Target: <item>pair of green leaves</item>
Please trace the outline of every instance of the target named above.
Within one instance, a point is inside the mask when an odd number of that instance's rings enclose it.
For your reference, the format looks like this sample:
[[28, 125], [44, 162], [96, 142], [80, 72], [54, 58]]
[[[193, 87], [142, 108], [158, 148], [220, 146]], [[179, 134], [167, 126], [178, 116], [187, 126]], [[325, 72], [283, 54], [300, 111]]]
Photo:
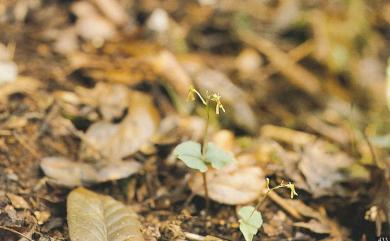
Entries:
[[173, 153], [189, 167], [193, 169], [197, 169], [201, 172], [206, 172], [208, 169], [208, 163], [214, 168], [218, 169], [222, 168], [231, 163], [235, 161], [232, 155], [226, 152], [222, 149], [216, 145], [212, 143], [207, 143], [207, 151], [203, 157], [201, 149], [201, 144], [193, 141], [187, 141], [180, 144], [175, 148]]
[[245, 206], [241, 208], [240, 208], [238, 212], [239, 217], [240, 217], [239, 221], [240, 225], [240, 230], [244, 236], [245, 240], [248, 241], [252, 241], [253, 238], [256, 234], [258, 230], [262, 225], [263, 221], [261, 213], [254, 208], [256, 207], [250, 206]]

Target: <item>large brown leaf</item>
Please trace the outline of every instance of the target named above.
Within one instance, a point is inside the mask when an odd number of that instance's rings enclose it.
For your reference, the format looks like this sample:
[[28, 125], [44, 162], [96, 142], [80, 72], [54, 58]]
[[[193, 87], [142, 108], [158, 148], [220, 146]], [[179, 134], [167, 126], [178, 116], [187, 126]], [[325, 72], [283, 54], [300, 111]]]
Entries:
[[67, 201], [67, 215], [70, 239], [72, 241], [145, 241], [140, 230], [141, 226], [136, 213], [130, 208], [115, 200], [108, 196], [100, 195], [83, 188], [77, 188], [69, 194]]

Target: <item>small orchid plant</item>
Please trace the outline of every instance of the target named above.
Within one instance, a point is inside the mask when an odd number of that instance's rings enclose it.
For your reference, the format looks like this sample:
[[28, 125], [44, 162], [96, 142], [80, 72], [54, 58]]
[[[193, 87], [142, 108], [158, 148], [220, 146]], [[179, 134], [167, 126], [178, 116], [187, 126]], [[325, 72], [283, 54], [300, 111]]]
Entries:
[[262, 216], [260, 211], [257, 211], [261, 205], [265, 200], [270, 192], [280, 188], [286, 188], [290, 189], [290, 197], [292, 200], [294, 196], [298, 196], [297, 192], [296, 192], [294, 184], [290, 182], [286, 184], [282, 181], [279, 185], [272, 188], [269, 187], [269, 180], [267, 177], [266, 182], [266, 191], [264, 197], [257, 203], [256, 207], [250, 206], [245, 206], [239, 209], [238, 213], [240, 226], [239, 227], [246, 241], [252, 241], [258, 230], [262, 226], [263, 222]]
[[184, 162], [185, 165], [202, 173], [206, 202], [206, 209], [208, 209], [209, 203], [209, 199], [206, 174], [210, 167], [211, 168], [220, 169], [230, 164], [235, 161], [234, 157], [229, 153], [224, 150], [213, 143], [208, 141], [208, 130], [210, 118], [210, 106], [215, 103], [215, 112], [218, 116], [221, 111], [226, 112], [221, 102], [221, 97], [218, 93], [209, 94], [208, 92], [203, 96], [193, 87], [191, 87], [188, 94], [188, 101], [195, 101], [197, 96], [199, 98], [206, 111], [207, 115], [206, 123], [203, 135], [203, 141], [200, 143], [193, 141], [186, 141], [176, 146], [173, 152], [176, 157]]

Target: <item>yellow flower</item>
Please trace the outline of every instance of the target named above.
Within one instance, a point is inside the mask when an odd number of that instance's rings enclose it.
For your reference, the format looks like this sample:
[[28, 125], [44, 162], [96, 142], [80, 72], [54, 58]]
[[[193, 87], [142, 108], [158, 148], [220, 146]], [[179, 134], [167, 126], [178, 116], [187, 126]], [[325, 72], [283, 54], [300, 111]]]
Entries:
[[211, 94], [210, 100], [214, 101], [216, 104], [216, 109], [215, 111], [217, 115], [220, 113], [220, 108], [224, 113], [225, 111], [225, 110], [221, 102], [221, 96], [219, 94], [215, 93], [212, 96]]
[[285, 185], [286, 187], [290, 189], [290, 196], [292, 200], [294, 196], [294, 195], [298, 196], [297, 192], [296, 192], [294, 184], [293, 185], [290, 181], [289, 183]]

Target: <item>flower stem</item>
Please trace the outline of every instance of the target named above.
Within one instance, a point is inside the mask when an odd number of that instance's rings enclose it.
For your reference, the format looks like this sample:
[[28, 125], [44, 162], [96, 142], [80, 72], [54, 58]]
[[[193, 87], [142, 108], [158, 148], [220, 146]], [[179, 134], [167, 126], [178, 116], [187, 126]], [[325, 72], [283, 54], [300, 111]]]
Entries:
[[[208, 136], [208, 130], [210, 115], [209, 111], [208, 98], [205, 105], [205, 107], [207, 114], [206, 124], [203, 135], [202, 150], [202, 157], [204, 161], [206, 157], [207, 148]], [[204, 191], [205, 191], [206, 207], [206, 212], [208, 211], [209, 207], [209, 201], [208, 188], [207, 183], [206, 172], [204, 172], [203, 174], [202, 172]]]
[[206, 177], [207, 173], [205, 172], [203, 172], [202, 175], [203, 179], [203, 183], [205, 192], [206, 206], [206, 214], [209, 209], [209, 196], [208, 192], [207, 179], [207, 175]]

